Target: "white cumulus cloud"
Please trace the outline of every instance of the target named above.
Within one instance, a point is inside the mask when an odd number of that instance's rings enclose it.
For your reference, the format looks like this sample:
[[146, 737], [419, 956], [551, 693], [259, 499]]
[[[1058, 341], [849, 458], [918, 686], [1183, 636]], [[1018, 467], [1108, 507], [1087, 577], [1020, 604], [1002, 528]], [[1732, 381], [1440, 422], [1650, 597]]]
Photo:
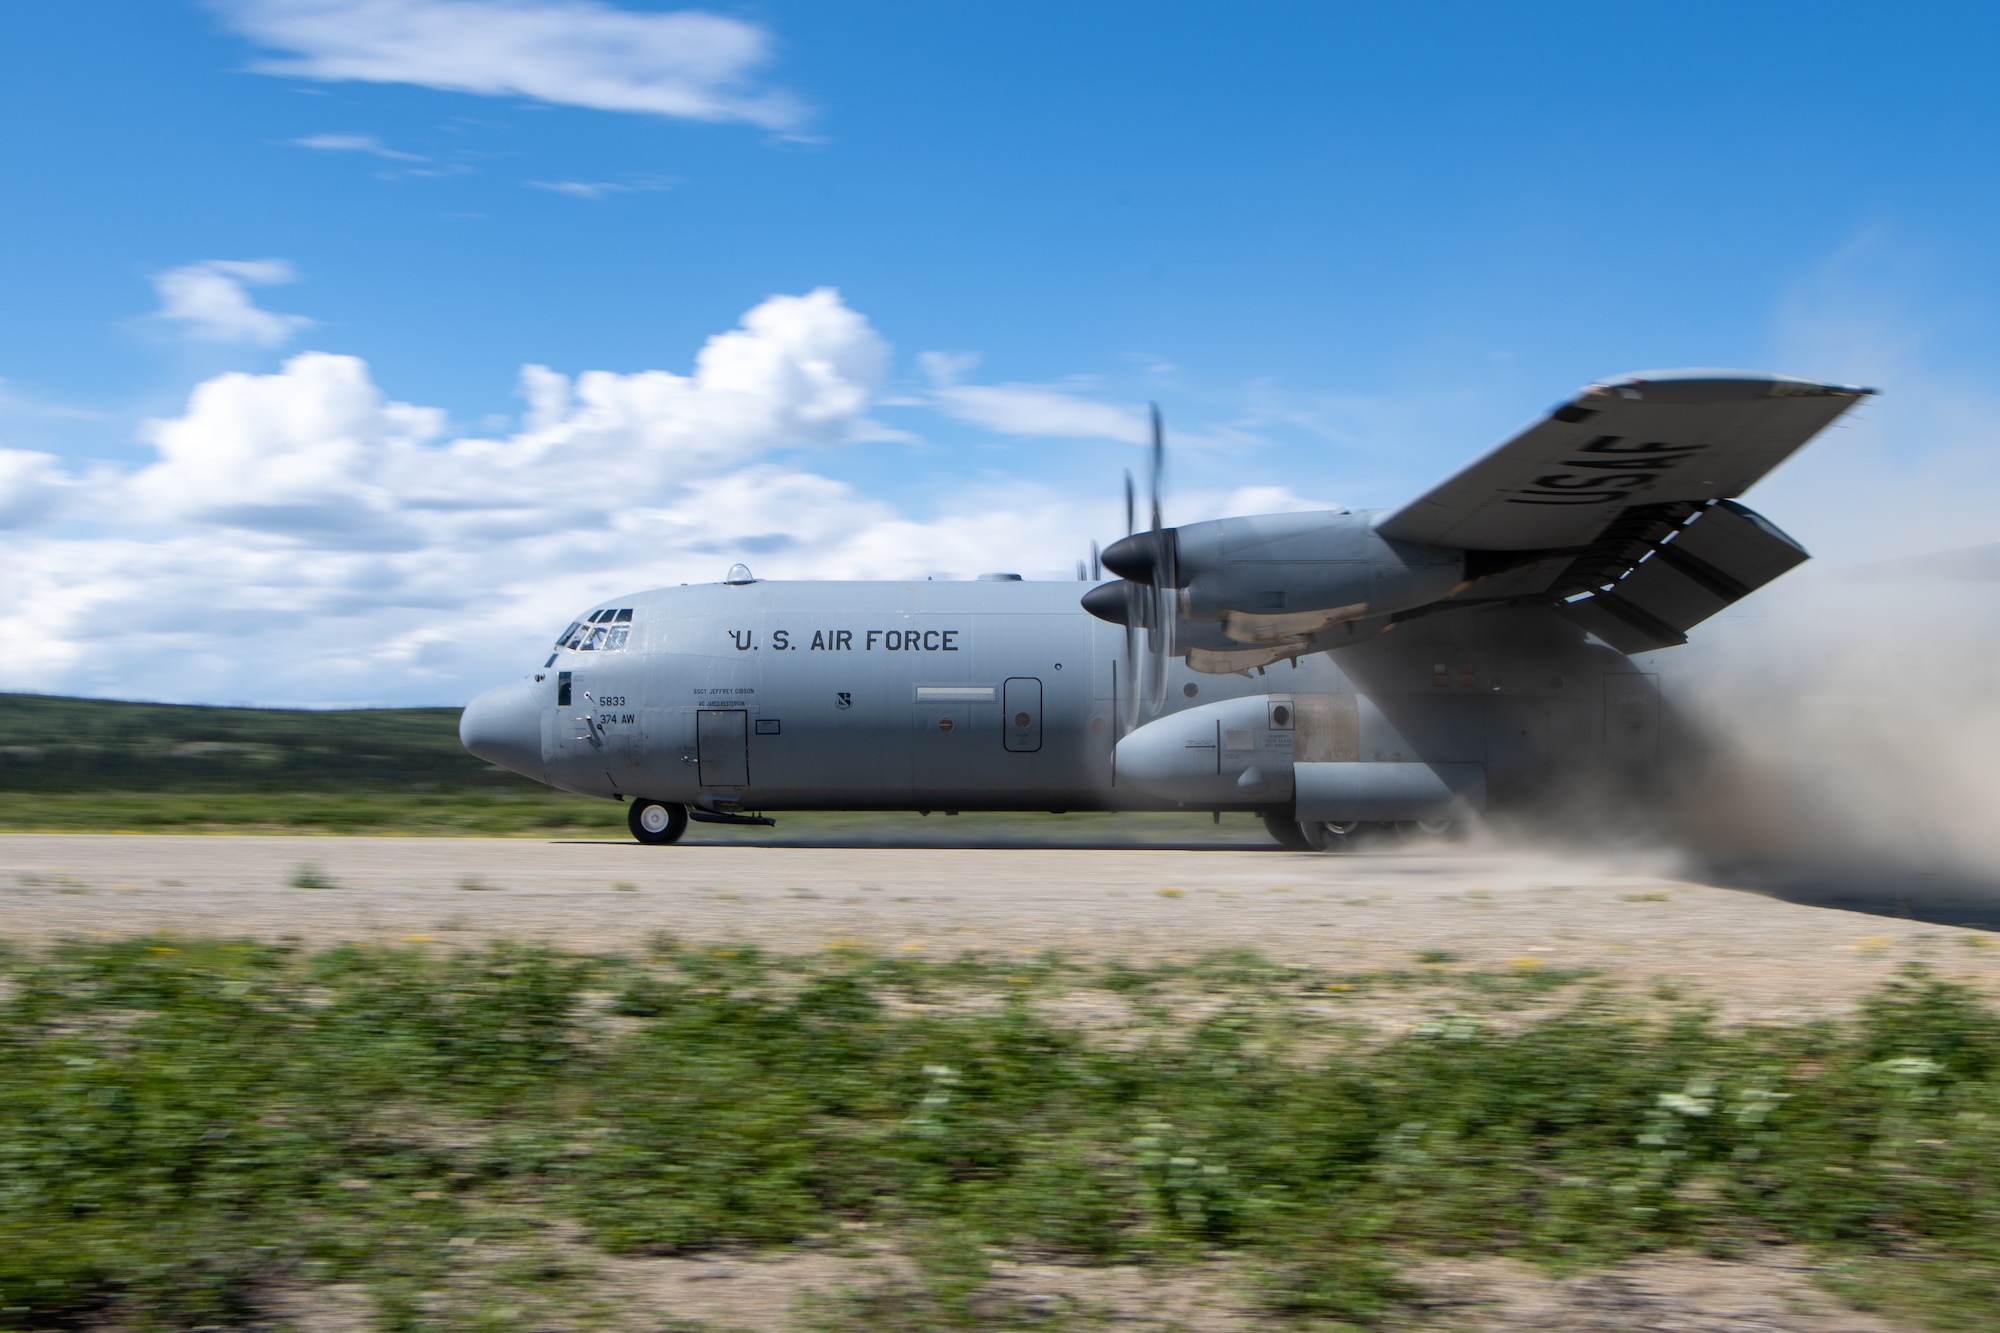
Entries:
[[[982, 520], [1015, 544], [975, 562], [969, 532], [953, 520], [911, 525], [887, 505], [782, 459], [798, 452], [882, 435], [867, 415], [890, 362], [887, 344], [835, 291], [771, 297], [701, 347], [688, 371], [562, 373], [534, 365], [522, 370], [523, 417], [517, 430], [494, 438], [453, 437], [440, 409], [393, 400], [358, 358], [306, 351], [269, 374], [224, 373], [196, 386], [181, 413], [146, 427], [155, 462], [91, 478], [102, 531], [23, 532], [9, 541], [9, 578], [0, 581], [0, 685], [157, 698], [323, 701], [459, 699], [527, 664], [536, 646], [592, 597], [659, 584], [712, 580], [735, 559], [749, 559], [767, 576], [899, 575], [1026, 555], [1052, 539], [1055, 510], [1012, 525], [1000, 514]], [[0, 523], [29, 522], [74, 483], [40, 455], [0, 451]]]
[[277, 54], [256, 63], [261, 72], [318, 80], [399, 83], [474, 94], [522, 96], [550, 103], [718, 122], [743, 121], [779, 131], [801, 124], [805, 111], [793, 98], [759, 87], [754, 75], [768, 59], [770, 43], [765, 30], [744, 20], [697, 11], [639, 12], [591, 0], [210, 0], [231, 27]]
[[288, 262], [278, 259], [254, 260], [210, 260], [173, 268], [155, 275], [152, 281], [160, 301], [156, 319], [179, 325], [191, 337], [208, 341], [280, 346], [313, 322], [304, 316], [267, 311], [255, 304], [247, 288], [295, 282], [297, 274]]
[[61, 471], [55, 458], [45, 453], [0, 447], [0, 529], [14, 529], [34, 526], [55, 517], [72, 483]]
[[[715, 580], [737, 559], [769, 578], [967, 577], [990, 569], [1060, 577], [1120, 523], [1118, 495], [1026, 481], [985, 482], [920, 518], [810, 467], [825, 448], [893, 439], [870, 418], [890, 373], [890, 348], [868, 321], [830, 288], [767, 299], [703, 344], [685, 370], [565, 373], [535, 364], [521, 369], [522, 414], [516, 428], [482, 437], [454, 434], [447, 411], [393, 399], [362, 359], [308, 350], [272, 373], [222, 373], [195, 386], [181, 411], [143, 430], [156, 455], [146, 466], [70, 477], [44, 455], [0, 450], [0, 525], [13, 524], [0, 591], [0, 687], [163, 699], [292, 702], [458, 702], [537, 663], [552, 634], [591, 601], [645, 588]], [[1169, 517], [1185, 521], [1246, 500], [1279, 509], [1298, 502], [1277, 492], [1173, 494]], [[56, 525], [31, 526], [67, 497], [86, 494]]]

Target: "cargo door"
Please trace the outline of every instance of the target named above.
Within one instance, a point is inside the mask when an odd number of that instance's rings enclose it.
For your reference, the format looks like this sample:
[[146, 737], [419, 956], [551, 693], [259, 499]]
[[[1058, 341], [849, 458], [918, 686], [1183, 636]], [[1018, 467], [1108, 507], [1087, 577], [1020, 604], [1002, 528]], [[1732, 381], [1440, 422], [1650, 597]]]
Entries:
[[697, 714], [697, 747], [699, 780], [703, 787], [744, 787], [749, 785], [748, 756], [748, 714], [746, 710], [699, 710]]
[[1003, 741], [1006, 751], [1022, 753], [1037, 753], [1042, 747], [1042, 681], [1038, 678], [1013, 677], [1005, 680], [1003, 687]]

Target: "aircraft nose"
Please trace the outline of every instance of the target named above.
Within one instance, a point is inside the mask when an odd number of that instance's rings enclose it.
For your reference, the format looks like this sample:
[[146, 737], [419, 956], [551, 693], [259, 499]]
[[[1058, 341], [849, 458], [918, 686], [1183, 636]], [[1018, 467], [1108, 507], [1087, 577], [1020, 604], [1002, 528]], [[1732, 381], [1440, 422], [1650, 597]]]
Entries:
[[522, 680], [487, 691], [473, 700], [462, 712], [459, 731], [462, 746], [477, 757], [540, 782], [545, 778], [542, 746], [540, 706], [529, 682]]

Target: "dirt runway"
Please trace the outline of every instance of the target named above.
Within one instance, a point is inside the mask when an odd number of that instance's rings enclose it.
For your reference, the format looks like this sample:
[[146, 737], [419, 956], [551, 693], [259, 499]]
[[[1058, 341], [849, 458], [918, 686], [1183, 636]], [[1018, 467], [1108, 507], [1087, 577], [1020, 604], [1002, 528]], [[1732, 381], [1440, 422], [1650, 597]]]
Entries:
[[1281, 962], [1350, 972], [1408, 968], [1423, 960], [1464, 968], [1585, 967], [1617, 980], [1704, 995], [1733, 1017], [1783, 1018], [1838, 1009], [1912, 959], [2000, 992], [2000, 947], [1984, 932], [1806, 906], [1674, 878], [1670, 867], [1477, 851], [1320, 856], [1222, 846], [1214, 850], [683, 846], [659, 850], [630, 843], [480, 839], [91, 835], [0, 835], [0, 935], [24, 944], [64, 935], [166, 931], [295, 939], [313, 946], [348, 941], [467, 943], [494, 936], [539, 939], [582, 950], [636, 951], [657, 931], [689, 941], [741, 940], [788, 953], [848, 945], [941, 958], [969, 951], [1149, 959], [1245, 945]]

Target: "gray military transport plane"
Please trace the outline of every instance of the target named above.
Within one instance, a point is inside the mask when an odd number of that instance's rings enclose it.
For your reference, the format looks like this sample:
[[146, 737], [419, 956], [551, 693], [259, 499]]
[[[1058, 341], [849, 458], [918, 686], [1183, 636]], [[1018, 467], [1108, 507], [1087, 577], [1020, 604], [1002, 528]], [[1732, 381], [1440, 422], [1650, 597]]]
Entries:
[[1401, 509], [1268, 514], [1162, 527], [1156, 418], [1151, 528], [1129, 534], [1102, 554], [1116, 581], [1089, 588], [989, 574], [970, 582], [757, 581], [739, 564], [722, 584], [657, 589], [619, 597], [580, 616], [530, 674], [478, 697], [462, 714], [461, 741], [474, 755], [559, 789], [628, 801], [631, 832], [644, 843], [673, 844], [690, 822], [769, 823], [766, 810], [1174, 810], [1257, 811], [1280, 844], [1336, 849], [1358, 828], [1393, 824], [1435, 832], [1485, 811], [1528, 810], [1585, 794], [1645, 791], [1660, 761], [1661, 712], [1655, 677], [1628, 657], [1686, 642], [1686, 630], [1808, 558], [1803, 548], [1735, 498], [1872, 390], [1753, 372], [1677, 369], [1595, 383]]

